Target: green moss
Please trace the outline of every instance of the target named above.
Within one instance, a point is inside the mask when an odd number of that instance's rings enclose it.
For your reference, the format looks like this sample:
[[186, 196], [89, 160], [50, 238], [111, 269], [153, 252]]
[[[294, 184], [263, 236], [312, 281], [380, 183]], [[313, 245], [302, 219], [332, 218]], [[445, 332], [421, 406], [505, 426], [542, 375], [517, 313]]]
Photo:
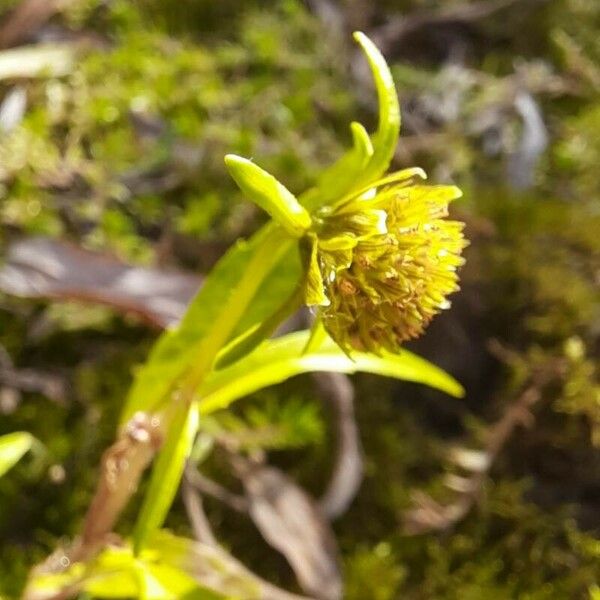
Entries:
[[[482, 372], [484, 391], [452, 406], [419, 394], [413, 387], [395, 388], [370, 378], [357, 378], [357, 411], [365, 453], [366, 480], [349, 512], [336, 525], [349, 599], [540, 600], [587, 598], [596, 580], [599, 561], [597, 538], [598, 422], [598, 319], [600, 104], [598, 100], [599, 6], [595, 0], [559, 0], [538, 8], [515, 7], [453, 33], [468, 43], [467, 69], [435, 63], [420, 33], [423, 66], [401, 57], [393, 68], [404, 106], [404, 135], [398, 150], [398, 166], [424, 165], [436, 181], [455, 180], [469, 192], [456, 208], [468, 222], [472, 244], [462, 276], [466, 296], [482, 313], [465, 323], [449, 312], [453, 331], [479, 334], [483, 341], [472, 352], [484, 353], [487, 340], [498, 338], [515, 359], [497, 368], [494, 379]], [[299, 1], [263, 2], [147, 0], [75, 1], [54, 23], [97, 35], [97, 42], [80, 47], [73, 71], [63, 77], [24, 81], [29, 105], [22, 124], [0, 138], [0, 229], [3, 243], [16, 235], [51, 235], [112, 252], [137, 263], [153, 263], [171, 237], [226, 239], [253, 229], [261, 216], [246, 212], [221, 160], [227, 151], [256, 157], [294, 191], [305, 188], [348, 140], [347, 121], [370, 109], [347, 74], [350, 55]], [[0, 593], [17, 596], [28, 568], [77, 531], [94, 486], [99, 455], [113, 438], [117, 416], [135, 364], [145, 357], [152, 334], [106, 310], [86, 312], [77, 305], [55, 305], [0, 298], [0, 340], [18, 367], [59, 371], [70, 384], [64, 405], [27, 392], [14, 412], [2, 415], [0, 433], [27, 428], [47, 446], [41, 459], [26, 460], [0, 482]], [[411, 491], [422, 489], [442, 502], [448, 496], [443, 484], [448, 444], [479, 444], [487, 427], [541, 368], [557, 370], [536, 410], [536, 426], [508, 442], [493, 471], [482, 502], [451, 532], [413, 537], [400, 535], [402, 513], [411, 506]], [[275, 450], [271, 459], [317, 495], [326, 485], [334, 440], [306, 379], [297, 379], [247, 403], [216, 425], [246, 440], [248, 447]], [[541, 110], [551, 143], [534, 170], [534, 187], [519, 193], [507, 185], [507, 164], [524, 128], [513, 104], [516, 82], [531, 93]], [[207, 501], [221, 538], [253, 569], [291, 588], [290, 572], [245, 519]], [[378, 2], [372, 22], [410, 10], [446, 6], [441, 2]], [[213, 455], [206, 466], [210, 475], [234, 486], [223, 461]], [[168, 523], [187, 533], [186, 517], [178, 503]], [[65, 481], [51, 478], [52, 466], [64, 467]], [[461, 353], [445, 337], [443, 356]], [[124, 516], [125, 531], [137, 508], [132, 506]], [[2, 82], [2, 96], [13, 82]]]

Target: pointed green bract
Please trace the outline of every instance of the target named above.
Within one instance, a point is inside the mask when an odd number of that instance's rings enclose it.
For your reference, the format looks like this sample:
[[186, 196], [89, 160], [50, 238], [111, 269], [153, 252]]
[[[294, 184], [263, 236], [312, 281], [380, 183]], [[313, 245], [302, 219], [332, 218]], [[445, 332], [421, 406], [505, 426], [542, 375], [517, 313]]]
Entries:
[[317, 306], [330, 304], [325, 294], [323, 282], [317, 260], [317, 252], [318, 250], [316, 240], [312, 240], [307, 260], [305, 290], [305, 303], [309, 306]]
[[363, 32], [355, 32], [353, 36], [356, 42], [360, 45], [368, 60], [377, 90], [379, 115], [378, 127], [373, 137], [373, 144], [374, 152], [362, 177], [363, 182], [368, 180], [377, 178], [388, 169], [395, 152], [400, 130], [400, 108], [396, 90], [390, 70], [385, 60], [373, 42]]
[[373, 145], [368, 133], [362, 124], [358, 122], [351, 122], [350, 127], [354, 147], [357, 157], [357, 162], [362, 163], [359, 168], [366, 166], [374, 153]]
[[351, 123], [353, 147], [336, 162], [325, 170], [320, 176], [316, 186], [300, 196], [300, 202], [310, 210], [334, 203], [358, 187], [365, 186], [371, 181], [380, 177], [387, 169], [394, 155], [400, 130], [400, 108], [396, 91], [391, 73], [383, 57], [374, 44], [362, 32], [356, 32], [353, 37], [366, 55], [374, 80], [378, 98], [379, 117], [377, 130], [371, 139], [361, 123]]
[[327, 168], [320, 174], [316, 186], [303, 193], [299, 199], [303, 205], [312, 210], [331, 204], [353, 189], [358, 175], [366, 168], [374, 152], [371, 140], [364, 127], [359, 122], [353, 122], [350, 126], [353, 142], [352, 148], [348, 151], [333, 164]]
[[343, 206], [357, 197], [372, 191], [380, 187], [391, 184], [395, 184], [399, 187], [406, 187], [413, 184], [416, 178], [427, 180], [427, 175], [421, 167], [413, 167], [396, 171], [370, 182], [361, 188], [355, 189], [348, 195], [335, 204], [333, 208], [339, 211], [343, 211]]
[[398, 354], [384, 353], [380, 356], [366, 353], [353, 352], [351, 359], [328, 337], [323, 338], [319, 346], [313, 345], [305, 352], [311, 332], [301, 331], [266, 342], [250, 355], [226, 369], [211, 374], [199, 391], [199, 410], [202, 415], [227, 407], [236, 400], [262, 388], [282, 382], [293, 376], [308, 372], [328, 371], [345, 373], [366, 372], [424, 384], [457, 397], [464, 396], [464, 390], [456, 380], [439, 368], [406, 350]]
[[224, 159], [230, 174], [247, 197], [263, 209], [292, 236], [299, 238], [307, 231], [311, 224], [310, 214], [299, 203], [295, 196], [273, 176], [256, 165], [251, 161], [229, 153]]

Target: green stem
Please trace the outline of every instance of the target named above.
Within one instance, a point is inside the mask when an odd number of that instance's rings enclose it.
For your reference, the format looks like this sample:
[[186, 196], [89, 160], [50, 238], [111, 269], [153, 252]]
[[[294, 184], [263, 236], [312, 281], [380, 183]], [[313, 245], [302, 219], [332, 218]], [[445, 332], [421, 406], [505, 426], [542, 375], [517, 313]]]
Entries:
[[152, 474], [151, 482], [138, 518], [134, 533], [135, 551], [139, 552], [145, 543], [162, 524], [176, 492], [186, 459], [189, 454], [197, 428], [197, 423], [189, 420], [193, 413], [192, 404], [196, 390], [210, 371], [220, 350], [226, 345], [269, 273], [288, 251], [293, 242], [282, 228], [276, 226], [267, 228], [261, 243], [257, 247], [238, 283], [234, 287], [208, 332], [196, 349], [194, 362], [185, 375], [178, 394], [162, 411], [154, 413], [166, 434]]
[[213, 370], [218, 370], [223, 368], [242, 358], [257, 347], [266, 338], [270, 336], [282, 323], [302, 306], [304, 295], [304, 290], [300, 281], [291, 294], [282, 304], [277, 310], [257, 325], [251, 328], [227, 344], [219, 353], [213, 366]]

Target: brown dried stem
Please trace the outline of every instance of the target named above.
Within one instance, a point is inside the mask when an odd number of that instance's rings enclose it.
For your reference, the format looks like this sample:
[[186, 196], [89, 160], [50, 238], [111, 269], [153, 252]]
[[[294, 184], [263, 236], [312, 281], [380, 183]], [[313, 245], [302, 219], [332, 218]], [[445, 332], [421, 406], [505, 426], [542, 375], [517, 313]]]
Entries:
[[[111, 533], [117, 519], [136, 490], [143, 473], [152, 460], [162, 441], [162, 432], [163, 424], [160, 419], [137, 412], [122, 430], [115, 443], [104, 452], [101, 462], [99, 479], [96, 491], [85, 518], [81, 537], [77, 538], [68, 549], [59, 549], [32, 570], [32, 581], [37, 574], [65, 571], [72, 563], [89, 560], [105, 545], [116, 537]], [[44, 595], [26, 588], [23, 594], [23, 600], [57, 600], [71, 596], [70, 588]]]
[[184, 472], [181, 487], [182, 498], [195, 538], [200, 542], [216, 547], [218, 543], [214, 535], [203, 506], [202, 497], [190, 480], [195, 472], [195, 469], [192, 464], [188, 463]]

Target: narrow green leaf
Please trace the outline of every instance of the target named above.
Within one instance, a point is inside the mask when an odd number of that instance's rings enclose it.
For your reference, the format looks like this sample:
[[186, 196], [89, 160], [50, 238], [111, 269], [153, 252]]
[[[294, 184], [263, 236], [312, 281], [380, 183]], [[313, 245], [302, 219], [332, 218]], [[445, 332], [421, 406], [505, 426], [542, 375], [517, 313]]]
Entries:
[[457, 397], [464, 396], [464, 390], [456, 380], [439, 368], [406, 350], [398, 354], [385, 353], [381, 356], [365, 353], [353, 352], [351, 359], [327, 336], [318, 347], [312, 347], [304, 353], [310, 336], [309, 330], [291, 334], [266, 342], [254, 352], [230, 367], [211, 374], [199, 391], [199, 410], [203, 415], [226, 407], [234, 401], [259, 389], [282, 382], [291, 377], [305, 372], [328, 371], [347, 373], [362, 371], [424, 384]]
[[282, 298], [290, 298], [301, 283], [303, 275], [303, 269], [298, 248], [298, 243], [294, 242], [288, 244], [286, 252], [262, 283], [260, 293], [256, 294], [243, 316], [240, 320], [231, 339], [232, 340], [267, 319], [279, 308]]
[[296, 286], [290, 297], [285, 300], [275, 311], [261, 322], [257, 323], [232, 340], [228, 345], [218, 353], [213, 369], [221, 369], [240, 359], [248, 354], [267, 338], [272, 335], [279, 325], [300, 308], [302, 304], [302, 290], [301, 286]]
[[[145, 364], [139, 368], [127, 399], [121, 418], [121, 423], [126, 422], [136, 411], [150, 411], [164, 401], [175, 384], [195, 362], [200, 352], [204, 350], [201, 343], [218, 326], [226, 338], [222, 344], [271, 314], [279, 305], [281, 297], [289, 295], [299, 280], [301, 269], [297, 254], [292, 254], [293, 241], [279, 228], [271, 224], [260, 231], [247, 241], [241, 241], [234, 245], [217, 264], [192, 302], [180, 324], [173, 329], [165, 331], [156, 342]], [[262, 250], [260, 269], [270, 274], [262, 281], [262, 288], [274, 290], [269, 294], [256, 294], [261, 285], [261, 279], [257, 276], [255, 259]], [[245, 304], [239, 303], [230, 308], [233, 296], [243, 292]], [[251, 318], [236, 317], [235, 311], [246, 312], [250, 306]], [[284, 285], [280, 285], [282, 276]]]
[[256, 236], [248, 242], [241, 241], [232, 247], [217, 264], [198, 293], [192, 301], [181, 323], [173, 329], [165, 331], [155, 343], [144, 365], [138, 368], [134, 382], [129, 392], [121, 417], [121, 423], [125, 423], [136, 411], [149, 411], [165, 398], [178, 378], [188, 369], [194, 358], [200, 341], [207, 332], [211, 323], [216, 319], [236, 283], [241, 277], [258, 245], [262, 236]]
[[350, 126], [353, 142], [352, 148], [321, 173], [315, 187], [308, 190], [300, 195], [299, 199], [302, 205], [307, 207], [310, 211], [333, 203], [343, 197], [354, 188], [360, 175], [368, 165], [374, 152], [372, 144], [368, 134], [362, 125], [354, 121]]
[[15, 432], [0, 436], [0, 476], [4, 475], [11, 468], [22, 458], [25, 453], [31, 449], [34, 439], [28, 432]]
[[309, 335], [305, 346], [302, 351], [302, 355], [313, 351], [317, 351], [324, 343], [328, 336], [327, 332], [323, 324], [322, 314], [317, 314], [313, 323], [309, 331]]
[[198, 417], [197, 412], [181, 402], [176, 408], [165, 440], [154, 466], [150, 483], [143, 505], [138, 517], [134, 533], [134, 547], [136, 555], [142, 549], [148, 539], [163, 523], [177, 491], [186, 460], [190, 454], [198, 427]]
[[297, 238], [302, 237], [311, 225], [310, 215], [291, 192], [273, 176], [249, 160], [229, 153], [225, 158], [225, 162], [230, 174], [244, 193], [254, 202], [262, 208], [292, 236]]

